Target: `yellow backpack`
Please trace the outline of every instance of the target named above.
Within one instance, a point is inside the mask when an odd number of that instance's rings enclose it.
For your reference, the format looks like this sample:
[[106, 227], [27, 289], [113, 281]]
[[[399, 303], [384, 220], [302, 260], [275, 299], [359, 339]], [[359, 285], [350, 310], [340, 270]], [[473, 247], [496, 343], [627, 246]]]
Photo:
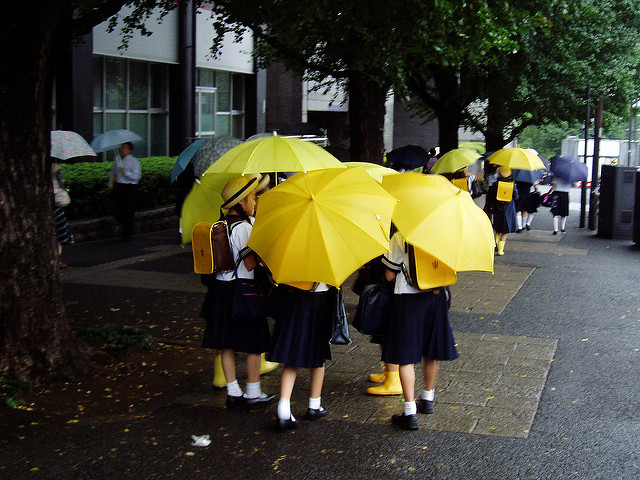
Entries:
[[514, 187], [514, 183], [510, 182], [498, 181], [498, 184], [496, 196], [496, 200], [504, 202], [509, 202], [512, 200]]
[[455, 271], [445, 264], [426, 252], [416, 248], [412, 245], [404, 243], [409, 259], [409, 265], [402, 264], [403, 273], [410, 286], [424, 290], [452, 285], [456, 283], [457, 279], [457, 275]]
[[451, 181], [453, 185], [465, 191], [469, 192], [468, 180], [467, 177], [463, 177], [465, 178], [460, 178], [452, 179]]

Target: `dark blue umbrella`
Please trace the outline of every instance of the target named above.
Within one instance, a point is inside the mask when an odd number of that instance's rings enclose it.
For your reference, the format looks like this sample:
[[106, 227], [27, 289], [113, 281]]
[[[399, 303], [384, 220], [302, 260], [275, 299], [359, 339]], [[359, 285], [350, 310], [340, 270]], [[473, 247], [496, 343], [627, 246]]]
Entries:
[[582, 162], [576, 157], [571, 157], [555, 156], [551, 158], [551, 172], [556, 176], [568, 183], [573, 183], [581, 181], [587, 181], [588, 173], [588, 168], [586, 164]]
[[416, 145], [407, 145], [393, 150], [386, 155], [388, 166], [396, 170], [413, 170], [413, 169], [426, 166], [429, 159], [429, 156], [425, 149]]
[[[532, 171], [517, 169], [513, 169], [514, 182], [524, 182], [533, 184], [534, 183], [541, 178], [544, 173], [544, 170], [536, 170]], [[545, 159], [539, 155], [538, 155], [548, 170], [549, 166], [549, 162]]]
[[180, 153], [175, 164], [170, 174], [172, 184], [175, 183], [177, 178], [180, 173], [182, 173], [190, 161], [191, 161], [206, 139], [202, 138], [195, 141], [193, 143]]

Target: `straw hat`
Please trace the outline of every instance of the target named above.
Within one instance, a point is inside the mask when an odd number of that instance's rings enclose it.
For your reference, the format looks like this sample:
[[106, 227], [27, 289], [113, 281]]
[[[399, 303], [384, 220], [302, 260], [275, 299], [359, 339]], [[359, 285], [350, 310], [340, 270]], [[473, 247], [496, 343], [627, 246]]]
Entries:
[[256, 190], [260, 182], [262, 176], [259, 174], [251, 174], [253, 175], [240, 176], [229, 180], [222, 190], [221, 195], [224, 202], [221, 207], [227, 210], [237, 204], [255, 190]]
[[510, 177], [512, 175], [512, 171], [511, 168], [504, 166], [500, 166], [498, 169], [498, 173], [500, 177], [506, 178]]

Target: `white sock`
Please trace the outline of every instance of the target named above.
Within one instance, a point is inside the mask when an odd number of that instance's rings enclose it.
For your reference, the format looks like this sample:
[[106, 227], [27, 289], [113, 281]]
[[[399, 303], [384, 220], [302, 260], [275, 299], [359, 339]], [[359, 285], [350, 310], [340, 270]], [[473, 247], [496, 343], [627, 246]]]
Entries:
[[415, 415], [417, 412], [416, 402], [415, 401], [409, 402], [405, 401], [404, 404], [404, 415]]
[[227, 395], [235, 397], [242, 396], [243, 392], [239, 386], [237, 379], [236, 381], [228, 383], [227, 384]]
[[435, 397], [435, 389], [433, 390], [423, 390], [420, 396], [420, 398], [424, 400], [433, 401]]
[[183, 231], [181, 227], [178, 228], [178, 233], [182, 234], [183, 232]]
[[283, 420], [290, 419], [288, 418], [294, 419], [291, 413], [290, 403], [290, 399], [286, 399], [280, 398], [278, 403], [277, 414], [278, 418]]
[[520, 215], [516, 215], [517, 227], [518, 230], [522, 230], [522, 216]]
[[248, 398], [256, 398], [262, 395], [261, 386], [261, 384], [259, 380], [258, 382], [250, 383], [246, 383], [246, 390], [245, 397]]
[[558, 231], [558, 225], [559, 221], [557, 216], [554, 216], [553, 219], [553, 225], [554, 231]]
[[561, 229], [564, 230], [565, 230], [566, 225], [568, 217], [564, 216], [566, 217], [562, 217], [561, 222]]
[[529, 213], [527, 218], [527, 222], [526, 224], [530, 227], [533, 219], [534, 213]]
[[321, 397], [313, 398], [310, 397], [309, 400], [309, 408], [312, 409], [317, 410], [320, 408], [321, 404]]

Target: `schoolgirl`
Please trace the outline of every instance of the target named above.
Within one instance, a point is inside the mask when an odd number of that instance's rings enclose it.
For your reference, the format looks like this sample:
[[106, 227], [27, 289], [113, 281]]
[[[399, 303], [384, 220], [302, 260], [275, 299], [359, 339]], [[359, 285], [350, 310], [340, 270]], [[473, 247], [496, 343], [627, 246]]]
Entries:
[[[400, 233], [396, 232], [391, 239], [390, 250], [383, 258], [386, 268], [385, 278], [389, 281], [395, 281], [394, 292], [394, 308], [386, 341], [383, 348], [383, 362], [399, 364], [399, 373], [405, 401], [403, 414], [393, 415], [392, 422], [404, 429], [418, 430], [417, 413], [429, 414], [433, 412], [435, 400], [435, 385], [438, 373], [438, 361], [455, 360], [458, 356], [449, 320], [449, 293], [447, 288], [424, 290], [410, 286], [401, 266], [410, 264], [404, 239]], [[422, 360], [423, 366], [424, 387], [416, 404], [415, 395], [415, 374], [414, 365]]]
[[553, 195], [551, 211], [553, 218], [553, 235], [558, 234], [559, 220], [561, 221], [560, 228], [562, 233], [566, 232], [566, 224], [569, 213], [569, 193], [573, 185], [572, 183], [567, 182], [557, 176], [553, 181], [552, 187], [548, 193]]
[[[203, 347], [221, 350], [222, 366], [227, 383], [227, 408], [241, 407], [254, 408], [268, 404], [274, 397], [262, 392], [260, 384], [260, 354], [268, 349], [270, 338], [266, 312], [248, 323], [237, 320], [238, 314], [232, 300], [237, 289], [236, 281], [241, 280], [253, 281], [257, 263], [255, 254], [246, 246], [253, 227], [249, 218], [255, 214], [256, 198], [256, 190], [260, 183], [260, 175], [247, 175], [231, 179], [222, 190], [223, 208], [229, 210], [225, 217], [230, 228], [230, 243], [236, 269], [216, 273], [214, 280], [208, 279], [209, 288], [203, 309], [203, 316], [207, 321], [204, 338]], [[235, 352], [247, 353], [247, 382], [245, 393], [239, 386], [236, 375]]]
[[513, 183], [512, 169], [504, 166], [498, 167], [498, 180], [488, 189], [485, 207], [485, 211], [489, 216], [492, 221], [493, 227], [496, 234], [496, 245], [497, 255], [504, 255], [504, 250], [508, 233], [517, 231], [516, 210], [516, 203], [519, 197], [517, 189], [513, 188], [512, 196], [510, 201], [501, 201], [498, 197], [498, 188], [502, 182]]
[[280, 283], [272, 294], [273, 299], [272, 314], [275, 319], [275, 326], [268, 358], [272, 362], [283, 364], [276, 422], [276, 429], [281, 432], [298, 427], [298, 423], [291, 411], [291, 397], [299, 368], [309, 368], [311, 377], [309, 402], [305, 417], [309, 420], [314, 421], [327, 415], [327, 411], [321, 404], [321, 395], [324, 378], [326, 360], [331, 358], [330, 345], [332, 315], [336, 299], [334, 290], [324, 283], [309, 284], [310, 291]]

